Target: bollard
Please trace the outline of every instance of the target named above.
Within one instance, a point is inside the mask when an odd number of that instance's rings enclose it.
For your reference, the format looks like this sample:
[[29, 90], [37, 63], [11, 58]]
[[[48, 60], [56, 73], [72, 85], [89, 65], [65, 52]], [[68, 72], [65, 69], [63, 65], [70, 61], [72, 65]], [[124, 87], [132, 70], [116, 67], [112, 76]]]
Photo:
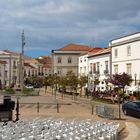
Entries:
[[59, 113], [59, 104], [57, 102], [57, 113]]
[[37, 111], [39, 114], [39, 101], [37, 104]]
[[16, 121], [20, 120], [19, 119], [19, 114], [20, 116], [19, 111], [19, 98], [17, 98], [16, 109]]
[[94, 112], [94, 106], [95, 105], [91, 104], [91, 113], [93, 116]]

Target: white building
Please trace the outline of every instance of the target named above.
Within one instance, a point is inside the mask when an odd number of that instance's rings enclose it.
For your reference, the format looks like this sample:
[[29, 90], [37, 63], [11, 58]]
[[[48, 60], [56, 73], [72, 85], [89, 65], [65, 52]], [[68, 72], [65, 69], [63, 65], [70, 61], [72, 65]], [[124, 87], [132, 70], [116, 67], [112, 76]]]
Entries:
[[132, 34], [115, 39], [110, 42], [110, 46], [112, 47], [112, 52], [111, 50], [112, 56], [112, 74], [118, 73], [122, 73], [124, 72], [129, 74], [132, 75], [133, 81], [134, 79], [133, 85], [138, 83], [138, 82], [140, 79], [140, 32], [134, 34]]
[[101, 48], [91, 48], [89, 51], [89, 52], [82, 54], [79, 56], [79, 58], [78, 62], [79, 60], [78, 65], [78, 70], [79, 76], [83, 75], [88, 76], [89, 72], [88, 61], [88, 56], [91, 55], [92, 55], [97, 52], [103, 49]]
[[111, 67], [110, 68], [111, 60], [110, 58], [111, 48], [106, 48], [108, 49], [103, 49], [100, 51], [99, 51], [96, 53], [88, 56], [88, 62], [89, 72], [90, 82], [93, 83], [91, 88], [93, 88], [93, 85], [95, 88], [94, 82], [97, 78], [99, 81], [99, 83], [97, 87], [96, 88], [101, 91], [103, 91], [107, 90], [107, 79], [108, 79], [110, 75], [110, 71]]
[[24, 62], [29, 65], [35, 68], [34, 69], [33, 71], [35, 72], [31, 72], [33, 70], [31, 69], [33, 68], [29, 67], [30, 68], [30, 72], [29, 71], [27, 72], [26, 70], [27, 75], [30, 75], [27, 73], [30, 73], [34, 74], [29, 76], [45, 76], [45, 74], [43, 68], [43, 63], [42, 65], [39, 61], [38, 63], [38, 60], [30, 58], [31, 59], [25, 59]]
[[1, 61], [0, 59], [0, 89], [3, 89], [5, 86], [5, 71], [6, 61]]
[[69, 44], [58, 50], [52, 50], [52, 65], [53, 73], [55, 73], [59, 75], [60, 76], [64, 76], [70, 71], [72, 71], [77, 77], [78, 75], [78, 59], [80, 55], [80, 54], [88, 52], [91, 48], [88, 46], [83, 45], [79, 44], [75, 44], [71, 43], [72, 44]]
[[88, 60], [87, 56], [88, 58], [88, 53], [85, 54], [80, 56], [78, 62], [79, 60], [78, 66], [78, 70], [79, 76], [83, 76], [81, 75], [87, 76], [88, 74]]
[[5, 75], [4, 73], [5, 77], [5, 86], [9, 86], [18, 84], [19, 82], [19, 68], [18, 70], [19, 62], [19, 54], [17, 53], [6, 50], [2, 50], [4, 51], [0, 51], [0, 60], [1, 60], [6, 62], [5, 69]]

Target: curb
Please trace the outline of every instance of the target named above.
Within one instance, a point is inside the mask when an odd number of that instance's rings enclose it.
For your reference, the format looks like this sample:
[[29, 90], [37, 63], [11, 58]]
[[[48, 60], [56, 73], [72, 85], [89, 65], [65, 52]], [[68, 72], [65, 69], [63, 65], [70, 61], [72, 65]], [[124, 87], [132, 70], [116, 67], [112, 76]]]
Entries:
[[134, 123], [130, 122], [126, 122], [125, 125], [126, 123], [126, 128], [129, 132], [128, 136], [124, 139], [126, 140], [134, 140], [138, 137], [139, 131], [137, 127]]

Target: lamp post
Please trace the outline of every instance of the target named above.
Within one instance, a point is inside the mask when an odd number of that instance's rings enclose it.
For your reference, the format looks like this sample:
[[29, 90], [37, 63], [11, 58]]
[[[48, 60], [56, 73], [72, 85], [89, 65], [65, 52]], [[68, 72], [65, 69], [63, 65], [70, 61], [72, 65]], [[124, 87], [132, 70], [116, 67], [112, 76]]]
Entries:
[[135, 72], [134, 76], [135, 80], [135, 87], [136, 85], [136, 80], [137, 74]]

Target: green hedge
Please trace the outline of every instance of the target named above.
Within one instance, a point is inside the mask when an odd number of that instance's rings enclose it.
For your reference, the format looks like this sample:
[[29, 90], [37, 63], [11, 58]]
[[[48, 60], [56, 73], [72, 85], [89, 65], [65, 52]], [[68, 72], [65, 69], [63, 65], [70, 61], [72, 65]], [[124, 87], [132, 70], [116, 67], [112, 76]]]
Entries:
[[22, 90], [23, 94], [28, 94], [26, 95], [30, 94], [29, 95], [33, 92], [33, 89], [23, 88], [23, 92]]
[[6, 88], [5, 91], [6, 94], [15, 94], [15, 90], [12, 88]]

